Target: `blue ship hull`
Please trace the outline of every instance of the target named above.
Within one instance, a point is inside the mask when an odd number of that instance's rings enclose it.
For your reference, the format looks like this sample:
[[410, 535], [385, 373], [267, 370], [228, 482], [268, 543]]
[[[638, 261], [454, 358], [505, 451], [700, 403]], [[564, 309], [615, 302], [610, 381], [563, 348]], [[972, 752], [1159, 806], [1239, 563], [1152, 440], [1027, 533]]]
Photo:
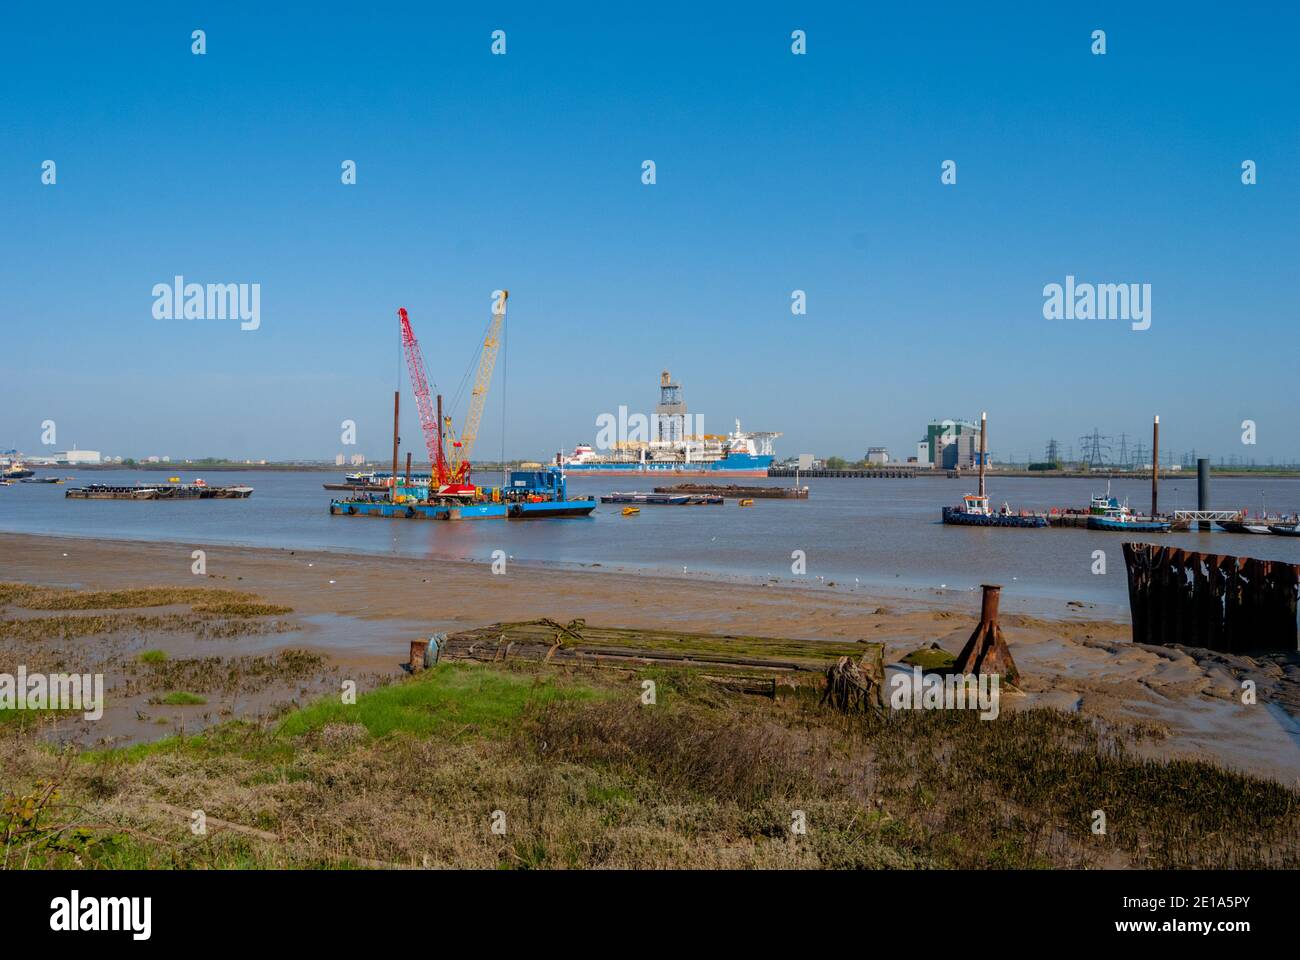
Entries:
[[596, 508], [595, 500], [557, 501], [546, 501], [534, 503], [480, 503], [460, 505], [350, 501], [332, 499], [329, 512], [333, 515], [410, 519], [454, 520], [497, 519], [543, 519], [589, 515]]
[[1169, 530], [1170, 526], [1169, 522], [1153, 521], [1121, 521], [1103, 516], [1088, 516], [1088, 529], [1118, 532], [1159, 532]]

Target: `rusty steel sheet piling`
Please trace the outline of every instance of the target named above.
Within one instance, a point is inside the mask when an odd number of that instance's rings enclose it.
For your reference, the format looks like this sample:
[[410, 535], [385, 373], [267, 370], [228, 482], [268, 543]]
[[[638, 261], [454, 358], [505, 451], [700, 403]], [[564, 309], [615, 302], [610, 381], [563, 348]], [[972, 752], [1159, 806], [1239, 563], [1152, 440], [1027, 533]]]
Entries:
[[956, 659], [951, 672], [964, 675], [979, 674], [998, 674], [1008, 683], [1014, 684], [1019, 681], [1018, 669], [1003, 637], [999, 621], [1000, 585], [984, 584], [980, 622]]
[[1270, 651], [1293, 652], [1298, 650], [1297, 601], [1300, 596], [1300, 565], [1245, 557], [1217, 555], [1146, 543], [1123, 543], [1127, 570], [1133, 639], [1135, 643], [1194, 646], [1221, 652]]

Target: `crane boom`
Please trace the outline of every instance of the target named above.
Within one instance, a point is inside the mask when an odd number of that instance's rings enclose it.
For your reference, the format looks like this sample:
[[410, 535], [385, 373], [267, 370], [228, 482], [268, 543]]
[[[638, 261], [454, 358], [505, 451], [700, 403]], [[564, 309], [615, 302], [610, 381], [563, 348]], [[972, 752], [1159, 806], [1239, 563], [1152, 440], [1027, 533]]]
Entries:
[[451, 459], [449, 470], [454, 482], [467, 483], [471, 465], [470, 458], [481, 420], [500, 342], [500, 335], [505, 316], [508, 290], [501, 290], [496, 300], [486, 336], [466, 418], [459, 442], [453, 442]]
[[409, 376], [414, 394], [435, 484], [441, 486], [448, 483], [448, 467], [441, 440], [440, 427], [433, 407], [422, 354], [412, 328], [405, 308], [399, 308], [398, 312], [401, 334], [401, 340], [407, 363]]

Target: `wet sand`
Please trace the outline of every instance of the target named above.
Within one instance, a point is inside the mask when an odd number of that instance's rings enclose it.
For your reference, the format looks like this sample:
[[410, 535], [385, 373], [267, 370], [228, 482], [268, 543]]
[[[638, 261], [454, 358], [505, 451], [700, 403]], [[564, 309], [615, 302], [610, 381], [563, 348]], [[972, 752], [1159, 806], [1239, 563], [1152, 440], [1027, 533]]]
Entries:
[[[690, 576], [669, 578], [592, 569], [576, 572], [508, 564], [505, 574], [494, 574], [489, 564], [247, 547], [206, 547], [206, 577], [191, 573], [193, 545], [0, 534], [0, 580], [90, 589], [200, 585], [253, 592], [269, 602], [292, 607], [295, 630], [202, 642], [209, 654], [240, 656], [297, 648], [322, 654], [338, 676], [397, 674], [411, 638], [509, 620], [584, 618], [592, 624], [822, 639], [866, 639], [885, 642], [887, 663], [934, 642], [952, 652], [960, 650], [978, 618], [979, 595], [954, 591], [916, 599], [874, 598], [866, 588], [845, 590], [783, 582], [761, 585]], [[1002, 616], [1003, 631], [1023, 675], [1022, 694], [1004, 697], [1003, 710], [1043, 704], [1123, 723], [1142, 723], [1158, 733], [1139, 748], [1158, 756], [1210, 758], [1230, 767], [1295, 783], [1300, 774], [1300, 656], [1254, 658], [1131, 644], [1127, 622], [1091, 618], [1084, 606], [1055, 620], [1008, 612]], [[1257, 683], [1258, 704], [1241, 704], [1242, 680]]]

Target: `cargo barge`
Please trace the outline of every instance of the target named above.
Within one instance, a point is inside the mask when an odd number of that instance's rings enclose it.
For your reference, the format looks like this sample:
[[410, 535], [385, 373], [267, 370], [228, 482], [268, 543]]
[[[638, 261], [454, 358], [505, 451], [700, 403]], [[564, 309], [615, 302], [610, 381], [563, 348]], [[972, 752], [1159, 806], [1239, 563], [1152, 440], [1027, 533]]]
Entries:
[[65, 491], [65, 498], [72, 499], [105, 500], [134, 500], [143, 501], [166, 500], [243, 499], [251, 496], [254, 488], [246, 486], [233, 486], [219, 487], [198, 482], [191, 484], [150, 484], [117, 485], [102, 483], [94, 483], [82, 488], [73, 488]]
[[720, 496], [679, 493], [673, 494], [657, 491], [653, 493], [633, 492], [616, 492], [599, 497], [602, 503], [648, 505], [690, 506], [697, 505], [724, 505], [724, 498]]
[[796, 487], [723, 485], [684, 483], [665, 487], [654, 487], [654, 494], [687, 494], [713, 496], [730, 499], [776, 498], [789, 499], [806, 499], [809, 495], [809, 488], [805, 486]]
[[605, 476], [651, 476], [766, 477], [774, 459], [773, 440], [782, 434], [773, 432], [744, 433], [736, 420], [735, 431], [725, 435], [699, 433], [683, 399], [680, 384], [673, 382], [669, 371], [663, 371], [660, 381], [660, 402], [651, 418], [639, 413], [628, 417], [626, 407], [621, 407], [617, 420], [610, 414], [596, 441], [602, 452], [587, 444], [578, 444], [570, 455], [560, 455], [559, 462], [569, 473]]

